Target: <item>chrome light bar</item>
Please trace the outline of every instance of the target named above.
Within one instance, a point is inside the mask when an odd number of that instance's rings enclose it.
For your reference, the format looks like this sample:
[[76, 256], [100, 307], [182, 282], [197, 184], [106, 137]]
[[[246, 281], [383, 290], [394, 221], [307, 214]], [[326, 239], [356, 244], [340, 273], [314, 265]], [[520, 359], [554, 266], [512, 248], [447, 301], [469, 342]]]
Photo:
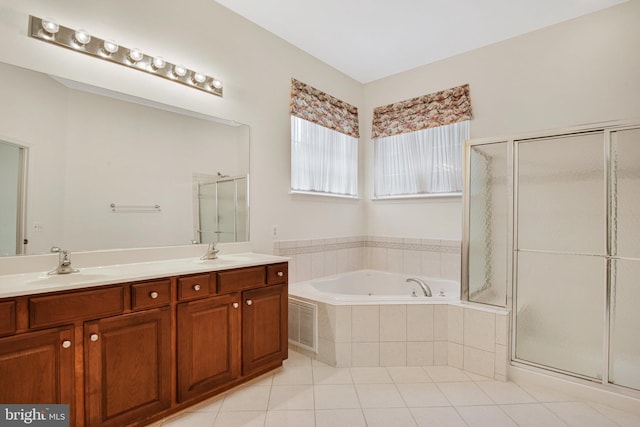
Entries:
[[60, 46], [104, 60], [122, 65], [136, 70], [141, 71], [221, 97], [223, 96], [222, 84], [220, 80], [187, 68], [179, 64], [174, 64], [166, 61], [161, 57], [144, 54], [139, 49], [120, 46], [112, 40], [95, 37], [85, 30], [80, 29], [76, 30], [58, 24], [52, 20], [30, 16], [30, 24], [29, 35], [33, 38]]

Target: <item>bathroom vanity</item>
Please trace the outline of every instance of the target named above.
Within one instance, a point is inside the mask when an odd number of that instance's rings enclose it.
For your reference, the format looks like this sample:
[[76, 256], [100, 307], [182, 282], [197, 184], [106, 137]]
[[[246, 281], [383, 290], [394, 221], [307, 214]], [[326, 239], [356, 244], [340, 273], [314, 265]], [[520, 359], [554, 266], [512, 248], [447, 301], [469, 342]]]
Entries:
[[[287, 306], [288, 266], [285, 258], [254, 254], [209, 261], [179, 260], [89, 269], [67, 276], [20, 275], [0, 276], [0, 403], [66, 403], [70, 405], [71, 426], [140, 426], [148, 424], [278, 367], [287, 356]], [[30, 293], [30, 282], [37, 292]]]

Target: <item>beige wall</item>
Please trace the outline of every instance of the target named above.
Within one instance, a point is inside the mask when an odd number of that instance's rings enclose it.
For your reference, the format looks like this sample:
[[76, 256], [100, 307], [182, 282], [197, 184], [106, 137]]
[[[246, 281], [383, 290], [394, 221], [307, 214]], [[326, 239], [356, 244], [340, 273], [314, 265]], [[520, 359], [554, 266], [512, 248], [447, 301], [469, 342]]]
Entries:
[[[150, 0], [93, 2], [74, 0], [4, 0], [0, 5], [0, 62], [5, 62], [251, 125], [251, 233], [255, 251], [272, 252], [272, 225], [278, 225], [280, 240], [309, 239], [366, 234], [441, 239], [459, 239], [461, 235], [461, 201], [456, 199], [397, 202], [368, 202], [372, 192], [370, 176], [373, 152], [369, 139], [371, 116], [373, 107], [469, 82], [474, 111], [471, 136], [476, 137], [578, 124], [640, 115], [640, 50], [636, 47], [640, 36], [640, 5], [636, 1], [365, 85], [364, 86], [210, 0], [186, 0], [177, 4]], [[360, 177], [362, 201], [289, 196], [289, 84], [292, 76], [361, 108]], [[102, 37], [111, 37], [122, 43], [220, 77], [225, 83], [225, 96], [221, 99], [76, 53], [60, 49], [27, 37], [28, 14], [51, 17], [68, 26], [83, 27]]]
[[[632, 1], [619, 6], [531, 33], [365, 85], [365, 101], [366, 123], [371, 123], [371, 112], [375, 107], [466, 83], [470, 84], [474, 116], [471, 126], [471, 138], [487, 137], [619, 119], [640, 117], [640, 2]], [[368, 235], [380, 235], [459, 239], [461, 235], [462, 204], [460, 199], [431, 200], [415, 202], [369, 202]], [[373, 161], [373, 145], [369, 142], [370, 126], [365, 126], [366, 174], [370, 177]], [[369, 199], [372, 194], [372, 182], [368, 179], [366, 193]]]
[[[212, 0], [185, 0], [178, 3], [147, 0], [118, 0], [88, 3], [80, 0], [3, 0], [0, 4], [0, 61], [53, 74], [109, 89], [248, 124], [251, 128], [251, 237], [256, 251], [272, 252], [271, 225], [278, 225], [280, 239], [307, 238], [363, 234], [364, 202], [327, 199], [320, 200], [289, 196], [290, 167], [289, 108], [290, 78], [294, 77], [362, 108], [363, 86], [336, 70], [222, 7]], [[76, 28], [84, 28], [103, 38], [113, 38], [122, 45], [139, 48], [144, 51], [216, 76], [223, 80], [225, 95], [222, 99], [129, 70], [125, 68], [43, 43], [27, 37], [28, 14], [56, 19], [61, 24]]]

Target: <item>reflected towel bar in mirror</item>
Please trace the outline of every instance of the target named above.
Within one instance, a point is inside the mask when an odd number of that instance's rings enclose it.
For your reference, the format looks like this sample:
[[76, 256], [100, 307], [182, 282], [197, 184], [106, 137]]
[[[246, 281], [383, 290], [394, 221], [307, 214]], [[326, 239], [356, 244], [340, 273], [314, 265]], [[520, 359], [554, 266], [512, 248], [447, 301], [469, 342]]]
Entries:
[[115, 203], [111, 203], [110, 206], [112, 212], [162, 212], [159, 204], [152, 205], [116, 205]]

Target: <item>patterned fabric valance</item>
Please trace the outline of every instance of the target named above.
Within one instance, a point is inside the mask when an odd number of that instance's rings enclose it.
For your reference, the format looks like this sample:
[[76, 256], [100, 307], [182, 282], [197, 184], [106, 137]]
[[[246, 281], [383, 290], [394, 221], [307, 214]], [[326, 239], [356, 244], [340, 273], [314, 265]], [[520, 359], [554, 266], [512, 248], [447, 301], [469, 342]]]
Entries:
[[403, 101], [397, 103], [375, 108], [373, 118], [372, 138], [381, 138], [464, 121], [472, 118], [471, 104], [469, 93], [470, 89], [468, 84]]
[[357, 108], [295, 79], [292, 78], [290, 112], [292, 115], [350, 136], [359, 139], [358, 114]]

